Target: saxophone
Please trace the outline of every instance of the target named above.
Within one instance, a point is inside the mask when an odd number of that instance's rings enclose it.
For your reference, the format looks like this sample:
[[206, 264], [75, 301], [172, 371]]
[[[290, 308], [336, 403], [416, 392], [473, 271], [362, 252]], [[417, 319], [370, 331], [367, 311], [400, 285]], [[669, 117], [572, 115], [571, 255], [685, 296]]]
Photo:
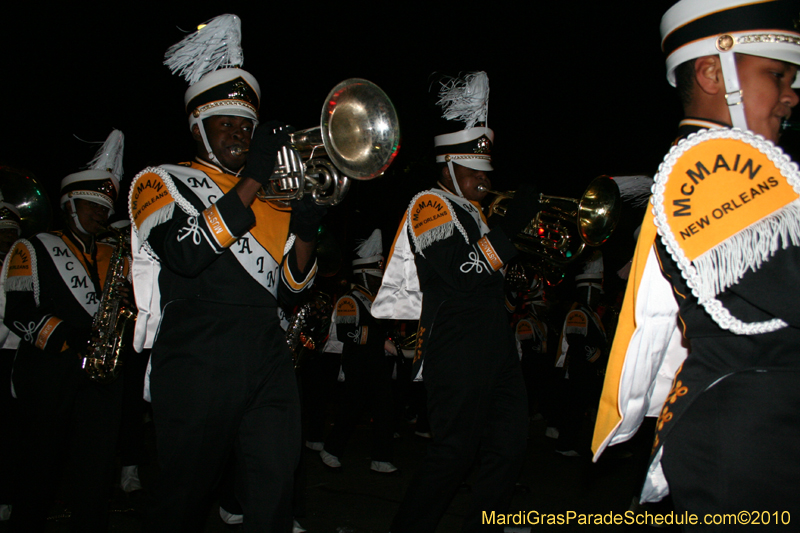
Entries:
[[122, 365], [121, 354], [130, 343], [137, 314], [135, 307], [122, 303], [123, 296], [119, 288], [120, 283], [126, 280], [126, 258], [130, 257], [130, 236], [117, 228], [109, 227], [108, 230], [116, 237], [116, 244], [111, 256], [105, 280], [105, 285], [98, 310], [94, 317], [92, 327], [92, 340], [82, 361], [82, 366], [92, 380], [107, 384], [117, 378]]

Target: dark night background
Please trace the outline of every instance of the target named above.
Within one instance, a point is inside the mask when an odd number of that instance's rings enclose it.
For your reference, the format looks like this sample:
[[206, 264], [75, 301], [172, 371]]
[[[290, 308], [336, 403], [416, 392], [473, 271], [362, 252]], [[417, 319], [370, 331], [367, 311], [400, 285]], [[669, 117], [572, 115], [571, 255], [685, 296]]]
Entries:
[[[2, 95], [0, 99], [0, 163], [32, 172], [46, 188], [53, 203], [57, 203], [59, 180], [87, 164], [99, 146], [77, 140], [103, 141], [113, 127], [125, 133], [124, 191], [137, 172], [148, 165], [189, 160], [195, 154], [183, 109], [184, 79], [171, 74], [162, 63], [165, 50], [202, 22], [228, 11], [242, 18], [244, 68], [256, 76], [262, 87], [261, 119], [280, 119], [300, 129], [319, 125], [320, 109], [328, 91], [342, 79], [361, 76], [379, 85], [394, 102], [402, 127], [402, 149], [386, 175], [371, 182], [355, 182], [342, 206], [332, 209], [326, 220], [349, 253], [353, 237], [366, 237], [374, 226], [383, 228], [387, 251], [401, 214], [413, 194], [431, 183], [432, 136], [444, 132], [428, 81], [434, 71], [456, 74], [472, 70], [486, 70], [490, 80], [489, 126], [495, 130], [493, 188], [500, 190], [514, 189], [522, 181], [534, 181], [544, 193], [579, 196], [591, 179], [599, 175], [654, 174], [673, 137], [681, 114], [675, 93], [666, 81], [658, 27], [661, 15], [672, 1], [622, 1], [597, 3], [437, 2], [347, 2], [323, 4], [267, 2], [68, 4], [50, 10], [35, 2], [18, 2], [4, 8]], [[640, 212], [624, 216], [638, 224]]]

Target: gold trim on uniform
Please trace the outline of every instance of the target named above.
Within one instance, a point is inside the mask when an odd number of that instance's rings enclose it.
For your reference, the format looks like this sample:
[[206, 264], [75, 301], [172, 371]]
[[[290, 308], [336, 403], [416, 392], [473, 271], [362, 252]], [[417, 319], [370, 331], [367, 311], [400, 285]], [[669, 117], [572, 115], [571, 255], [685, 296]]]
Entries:
[[564, 332], [570, 334], [577, 334], [586, 335], [588, 331], [588, 317], [585, 312], [579, 309], [573, 309], [568, 314], [565, 320]]
[[531, 324], [526, 320], [520, 320], [517, 325], [516, 329], [516, 333], [519, 340], [525, 340], [533, 338], [533, 329]]
[[42, 327], [36, 339], [35, 345], [39, 350], [44, 350], [50, 337], [55, 329], [62, 321], [62, 320], [54, 316], [48, 319]]
[[295, 292], [299, 292], [305, 287], [312, 282], [317, 271], [317, 264], [315, 259], [313, 267], [305, 279], [299, 282], [294, 279], [291, 272], [288, 261], [284, 261], [283, 271], [286, 282], [290, 289]]
[[445, 155], [445, 162], [455, 161], [460, 160], [473, 160], [477, 159], [491, 161], [491, 155], [483, 155], [478, 152], [474, 153], [470, 153], [461, 155], [455, 154], [451, 154]]
[[800, 46], [800, 37], [783, 34], [775, 34], [770, 33], [766, 34], [757, 34], [740, 36], [736, 38], [736, 43], [739, 44], [768, 43], [786, 43]]
[[496, 271], [503, 267], [503, 262], [498, 255], [487, 237], [483, 236], [477, 243], [480, 249], [493, 271]]
[[12, 250], [8, 255], [10, 262], [7, 271], [7, 278], [10, 278], [18, 276], [32, 276], [32, 264], [30, 258], [30, 252], [23, 242], [17, 242]]
[[175, 201], [162, 177], [154, 172], [144, 172], [134, 178], [134, 181], [130, 195], [130, 211], [132, 220], [137, 230], [141, 228], [144, 222], [152, 215], [164, 207]]
[[336, 306], [336, 323], [354, 323], [357, 315], [357, 304], [354, 298], [349, 296], [345, 296], [340, 298]]
[[[107, 267], [114, 249], [112, 245], [106, 243], [94, 242], [97, 249], [95, 260], [97, 264], [93, 265], [96, 267], [101, 287], [96, 287], [99, 298], [105, 283], [107, 272]], [[91, 271], [89, 263], [89, 258], [84, 251], [79, 248], [71, 239], [65, 238], [63, 232], [53, 232], [52, 235], [59, 237], [70, 250], [83, 267], [87, 275]]]
[[449, 222], [452, 223], [453, 217], [447, 204], [440, 196], [431, 193], [420, 196], [412, 206], [410, 221], [414, 236], [418, 238], [427, 232], [435, 229]]
[[246, 108], [252, 111], [256, 116], [258, 113], [256, 108], [252, 105], [241, 100], [228, 100], [227, 99], [208, 103], [198, 107], [193, 111], [193, 115], [195, 118], [199, 118], [200, 114], [211, 109], [222, 106], [237, 106]]
[[227, 248], [231, 246], [237, 239], [229, 230], [218, 210], [216, 204], [212, 204], [202, 212], [203, 215], [212, 235], [220, 247]]

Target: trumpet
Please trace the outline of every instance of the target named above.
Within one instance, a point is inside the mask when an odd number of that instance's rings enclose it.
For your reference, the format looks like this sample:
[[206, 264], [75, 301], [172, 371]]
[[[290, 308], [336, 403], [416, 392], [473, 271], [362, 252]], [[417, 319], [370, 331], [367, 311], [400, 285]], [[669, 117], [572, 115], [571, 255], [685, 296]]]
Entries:
[[[257, 196], [262, 200], [286, 201], [300, 198], [309, 193], [318, 205], [332, 206], [341, 202], [350, 188], [350, 179], [370, 180], [383, 174], [397, 155], [400, 145], [400, 132], [398, 118], [392, 102], [378, 86], [364, 79], [352, 78], [340, 82], [329, 92], [322, 109], [320, 126], [290, 133], [288, 144], [279, 151], [276, 164], [268, 183]], [[246, 148], [232, 151], [236, 155], [246, 152]]]
[[[592, 181], [579, 199], [540, 194], [539, 200], [542, 208], [525, 228], [515, 236], [511, 236], [512, 241], [521, 252], [537, 256], [555, 264], [567, 264], [576, 260], [587, 247], [597, 247], [604, 243], [612, 234], [619, 219], [621, 208], [620, 190], [613, 179], [607, 176], [599, 176]], [[479, 184], [478, 189], [496, 196], [488, 207], [487, 217], [495, 215], [504, 216], [508, 207], [502, 204], [514, 197], [514, 191], [503, 192], [493, 191]]]

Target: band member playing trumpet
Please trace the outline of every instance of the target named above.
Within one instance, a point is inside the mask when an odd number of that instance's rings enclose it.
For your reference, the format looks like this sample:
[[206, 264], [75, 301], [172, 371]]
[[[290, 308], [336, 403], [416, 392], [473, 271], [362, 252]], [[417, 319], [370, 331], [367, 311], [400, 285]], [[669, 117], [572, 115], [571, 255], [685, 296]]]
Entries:
[[481, 529], [481, 511], [506, 513], [527, 445], [527, 399], [515, 343], [505, 308], [503, 266], [517, 252], [510, 239], [534, 218], [538, 204], [532, 187], [521, 187], [498, 226], [490, 231], [478, 204], [486, 194], [479, 186], [490, 188], [491, 152], [494, 134], [485, 124], [488, 99], [488, 78], [482, 71], [443, 84], [439, 97], [448, 118], [452, 109], [456, 118], [467, 106], [466, 129], [435, 137], [439, 173], [436, 186], [414, 196], [399, 229], [379, 294], [372, 307], [374, 317], [420, 320], [415, 362], [426, 387], [432, 440], [423, 463], [410, 485], [391, 526], [392, 533], [433, 532], [476, 457], [480, 459], [479, 481], [473, 488], [471, 505], [463, 527], [466, 532]]
[[[254, 76], [241, 69], [240, 20], [232, 14], [214, 19], [167, 52], [167, 64], [184, 72], [191, 85], [184, 96], [192, 135], [197, 144], [197, 159], [188, 163], [147, 168], [134, 179], [129, 209], [134, 229], [134, 287], [139, 313], [135, 345], [152, 346], [149, 386], [157, 440], [160, 475], [155, 488], [155, 506], [146, 513], [147, 531], [201, 531], [208, 515], [208, 501], [234, 448], [237, 456], [237, 497], [243, 509], [243, 531], [288, 533], [292, 528], [293, 475], [301, 450], [299, 397], [291, 357], [279, 320], [278, 303], [285, 300], [292, 307], [300, 292], [311, 286], [315, 273], [314, 242], [324, 209], [313, 204], [308, 196], [287, 208], [256, 200], [256, 193], [271, 175], [279, 148], [287, 141], [286, 134], [274, 134], [271, 125], [259, 125], [260, 88]], [[198, 58], [223, 57], [218, 70], [196, 71], [183, 62], [196, 51]]]
[[13, 531], [42, 531], [60, 481], [60, 463], [66, 449], [70, 458], [68, 502], [75, 531], [104, 532], [108, 530], [108, 495], [119, 427], [122, 380], [102, 384], [91, 380], [82, 368], [82, 361], [91, 338], [93, 317], [97, 313], [102, 293], [109, 282], [106, 277], [113, 246], [95, 241], [113, 211], [119, 188], [119, 177], [107, 169], [115, 169], [121, 176], [122, 134], [115, 130], [99, 153], [92, 169], [71, 174], [61, 181], [61, 203], [66, 225], [66, 230], [40, 234], [16, 242], [6, 260], [2, 274], [7, 297], [5, 325], [21, 339], [14, 364], [12, 390], [18, 400], [20, 425], [15, 495], [10, 523]]

